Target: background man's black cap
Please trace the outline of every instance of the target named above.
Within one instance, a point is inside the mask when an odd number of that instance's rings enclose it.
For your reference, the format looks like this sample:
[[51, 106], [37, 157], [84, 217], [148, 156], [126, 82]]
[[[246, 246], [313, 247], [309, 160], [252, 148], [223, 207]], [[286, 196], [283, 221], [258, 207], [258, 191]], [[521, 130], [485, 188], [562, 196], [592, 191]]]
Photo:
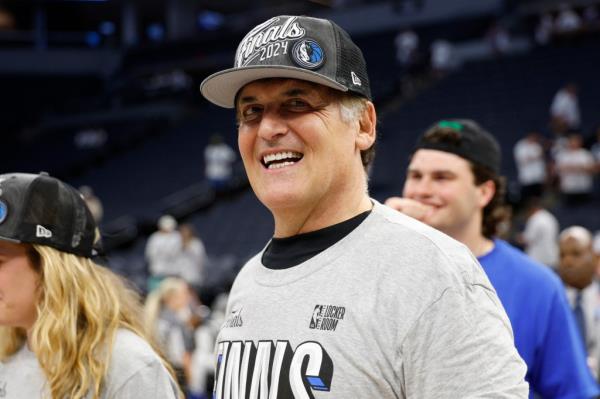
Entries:
[[45, 245], [66, 252], [85, 257], [91, 257], [97, 254], [94, 245], [96, 230], [96, 224], [80, 193], [73, 187], [44, 173], [38, 174], [11, 173], [0, 175], [0, 239], [20, 243], [27, 243]]
[[[498, 175], [500, 174], [501, 162], [501, 152], [500, 147], [496, 139], [487, 131], [478, 124], [472, 120], [466, 119], [452, 119], [439, 121], [434, 124], [422, 135], [418, 139], [413, 153], [420, 149], [429, 149], [452, 153], [470, 161], [488, 168]], [[438, 134], [444, 132], [448, 134]]]
[[247, 34], [238, 46], [233, 67], [216, 73], [206, 78], [201, 84], [200, 89], [205, 98], [217, 105], [226, 108], [233, 108], [235, 99], [239, 90], [248, 83], [265, 78], [290, 78], [313, 82], [345, 92], [350, 91], [371, 100], [370, 85], [365, 61], [362, 52], [351, 39], [347, 32], [330, 20], [303, 16], [276, 16], [258, 25]]

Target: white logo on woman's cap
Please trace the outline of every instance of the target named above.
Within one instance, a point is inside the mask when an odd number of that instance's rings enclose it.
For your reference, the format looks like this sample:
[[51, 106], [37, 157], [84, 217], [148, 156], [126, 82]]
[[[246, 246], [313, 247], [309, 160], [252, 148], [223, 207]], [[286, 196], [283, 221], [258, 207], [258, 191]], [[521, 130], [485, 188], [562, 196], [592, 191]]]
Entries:
[[49, 230], [40, 225], [37, 225], [36, 228], [36, 237], [52, 238], [52, 232]]

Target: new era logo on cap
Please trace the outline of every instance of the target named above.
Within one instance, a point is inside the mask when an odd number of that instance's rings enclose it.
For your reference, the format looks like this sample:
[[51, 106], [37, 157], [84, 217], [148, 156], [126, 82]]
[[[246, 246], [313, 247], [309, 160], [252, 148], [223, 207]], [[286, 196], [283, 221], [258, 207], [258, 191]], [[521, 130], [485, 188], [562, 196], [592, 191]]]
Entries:
[[49, 230], [40, 225], [37, 225], [36, 228], [36, 237], [51, 238], [52, 236], [52, 232]]

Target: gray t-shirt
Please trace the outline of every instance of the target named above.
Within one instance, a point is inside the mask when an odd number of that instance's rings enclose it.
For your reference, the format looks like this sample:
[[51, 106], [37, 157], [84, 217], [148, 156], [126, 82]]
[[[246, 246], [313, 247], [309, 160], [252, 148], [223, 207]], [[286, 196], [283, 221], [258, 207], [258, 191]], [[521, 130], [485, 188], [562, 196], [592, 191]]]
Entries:
[[[101, 399], [174, 399], [178, 397], [176, 385], [152, 348], [141, 338], [128, 330], [121, 329], [117, 332], [110, 366]], [[18, 352], [5, 362], [0, 362], [0, 398], [13, 399], [24, 399], [49, 398], [49, 392], [44, 374], [34, 354], [24, 345]]]
[[526, 367], [515, 349], [509, 321], [489, 281], [478, 263], [466, 247], [432, 228], [375, 202], [374, 209], [366, 220], [348, 235], [326, 250], [297, 266], [282, 270], [268, 269], [261, 264], [259, 254], [247, 263], [238, 276], [230, 294], [226, 320], [218, 336], [215, 393], [217, 399], [266, 397], [279, 399], [322, 398], [420, 398], [528, 398], [528, 387], [524, 379]]

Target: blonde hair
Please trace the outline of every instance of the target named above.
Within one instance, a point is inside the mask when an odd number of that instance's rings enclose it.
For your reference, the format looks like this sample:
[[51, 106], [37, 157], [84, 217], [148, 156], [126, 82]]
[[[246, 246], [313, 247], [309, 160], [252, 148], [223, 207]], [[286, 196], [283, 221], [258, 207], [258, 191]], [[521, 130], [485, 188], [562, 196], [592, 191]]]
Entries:
[[[90, 259], [63, 252], [47, 246], [33, 245], [29, 255], [30, 261], [40, 276], [37, 309], [37, 318], [29, 334], [29, 343], [46, 377], [51, 398], [84, 398], [91, 393], [94, 399], [100, 398], [110, 362], [114, 339], [118, 328], [128, 329], [147, 341], [160, 357], [166, 369], [174, 376], [172, 369], [161, 354], [153, 340], [145, 331], [141, 316], [141, 307], [138, 294], [126, 285], [124, 280], [106, 268], [96, 264]], [[0, 331], [0, 360], [15, 354], [25, 342], [26, 334], [22, 328], [4, 327]]]
[[159, 341], [157, 326], [160, 313], [167, 299], [180, 290], [188, 289], [187, 283], [183, 279], [175, 277], [169, 277], [162, 280], [158, 287], [147, 296], [144, 307], [144, 319], [145, 329], [152, 334], [155, 341]]

